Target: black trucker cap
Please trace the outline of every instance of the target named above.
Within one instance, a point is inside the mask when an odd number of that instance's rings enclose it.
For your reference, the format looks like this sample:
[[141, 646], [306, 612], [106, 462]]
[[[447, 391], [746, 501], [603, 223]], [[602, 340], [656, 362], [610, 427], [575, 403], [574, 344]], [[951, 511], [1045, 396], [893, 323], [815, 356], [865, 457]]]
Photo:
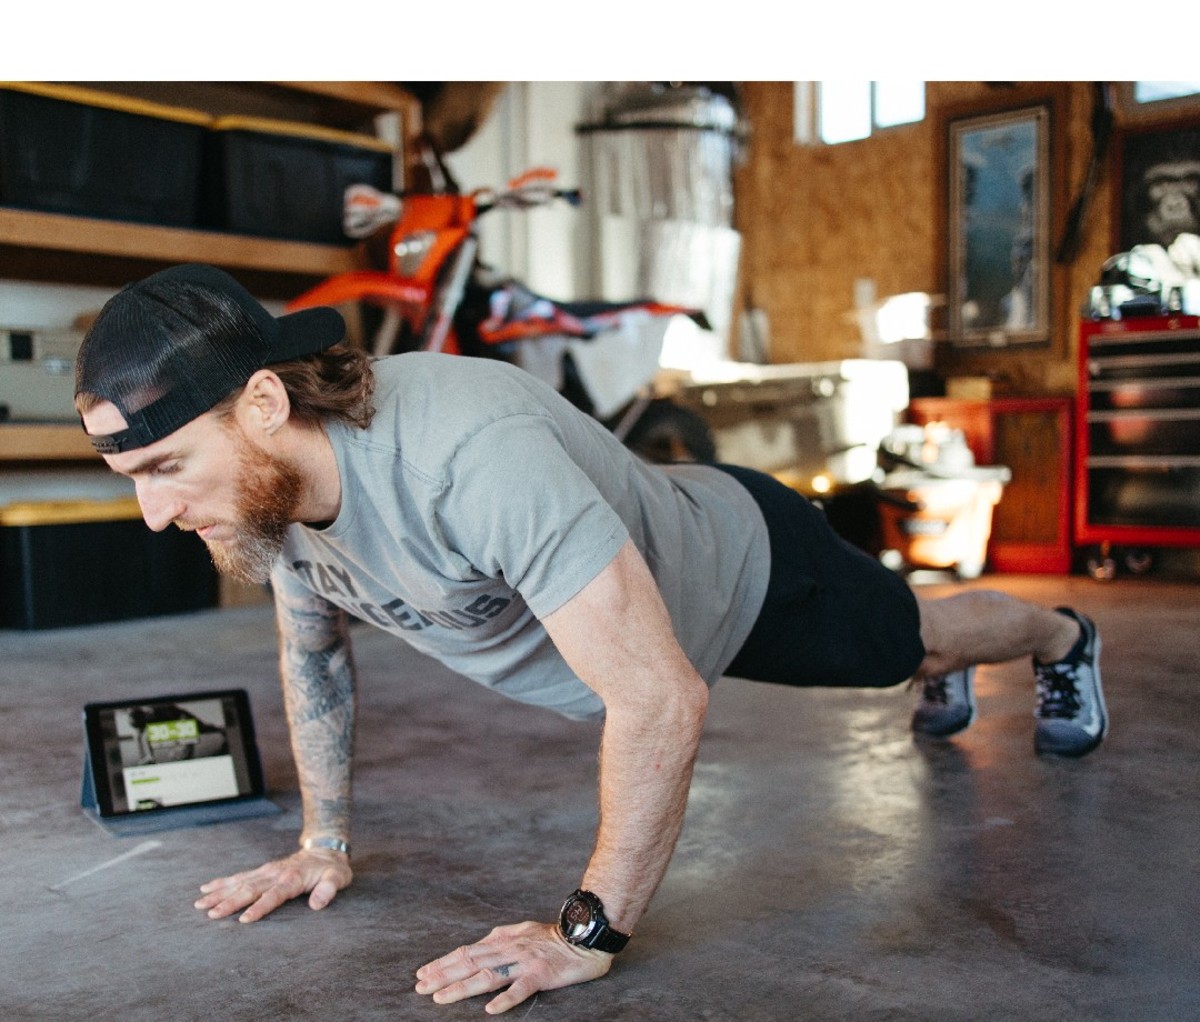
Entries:
[[345, 324], [339, 312], [327, 306], [307, 309], [275, 318], [226, 272], [207, 265], [189, 264], [169, 268], [125, 288], [108, 301], [83, 340], [76, 363], [76, 394], [87, 392], [113, 403], [122, 413], [128, 428], [111, 435], [90, 437], [93, 447], [102, 454], [114, 454], [143, 447], [163, 438], [209, 410], [241, 386], [261, 368], [325, 350], [345, 338]]

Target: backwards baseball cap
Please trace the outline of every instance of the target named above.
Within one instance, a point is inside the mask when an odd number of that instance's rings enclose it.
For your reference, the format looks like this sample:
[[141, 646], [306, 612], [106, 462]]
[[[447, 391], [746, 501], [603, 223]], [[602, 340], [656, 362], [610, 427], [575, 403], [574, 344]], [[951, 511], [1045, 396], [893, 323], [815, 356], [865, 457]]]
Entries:
[[230, 275], [211, 266], [191, 264], [169, 268], [123, 289], [108, 301], [83, 340], [76, 363], [76, 394], [86, 392], [113, 403], [124, 417], [128, 428], [111, 435], [89, 437], [101, 454], [113, 454], [144, 447], [173, 432], [209, 410], [246, 383], [258, 369], [323, 351], [345, 338], [345, 322], [335, 309], [320, 306], [275, 318]]

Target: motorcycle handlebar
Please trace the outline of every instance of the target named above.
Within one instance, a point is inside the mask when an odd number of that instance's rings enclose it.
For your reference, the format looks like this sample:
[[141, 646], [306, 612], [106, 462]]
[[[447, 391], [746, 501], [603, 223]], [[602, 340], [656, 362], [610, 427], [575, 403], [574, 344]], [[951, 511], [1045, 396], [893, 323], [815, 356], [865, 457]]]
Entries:
[[582, 192], [578, 189], [551, 189], [534, 187], [493, 194], [481, 192], [475, 208], [479, 214], [495, 208], [509, 208], [528, 209], [548, 204], [556, 200], [562, 200], [573, 206], [579, 206], [582, 202]]
[[[383, 192], [364, 184], [354, 184], [345, 189], [343, 205], [343, 230], [348, 237], [356, 239], [366, 238], [385, 225], [396, 223], [400, 218], [405, 201], [432, 194], [424, 191]], [[535, 208], [557, 200], [563, 200], [576, 207], [582, 203], [582, 195], [579, 189], [562, 189], [550, 187], [547, 182], [529, 182], [498, 192], [487, 188], [473, 192], [475, 217], [497, 207], [523, 209]]]

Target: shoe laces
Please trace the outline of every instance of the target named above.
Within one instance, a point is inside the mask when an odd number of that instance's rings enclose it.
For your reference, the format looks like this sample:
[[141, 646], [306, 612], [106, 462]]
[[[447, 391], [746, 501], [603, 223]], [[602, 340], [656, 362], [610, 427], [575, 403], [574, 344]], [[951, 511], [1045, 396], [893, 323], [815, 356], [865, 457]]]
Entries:
[[923, 686], [923, 697], [925, 701], [945, 705], [949, 703], [947, 681], [948, 683], [948, 675], [938, 675], [925, 678]]
[[1036, 671], [1039, 689], [1039, 716], [1045, 718], [1073, 718], [1081, 707], [1078, 679], [1076, 672], [1076, 664], [1068, 662], [1059, 662], [1050, 664], [1037, 664]]

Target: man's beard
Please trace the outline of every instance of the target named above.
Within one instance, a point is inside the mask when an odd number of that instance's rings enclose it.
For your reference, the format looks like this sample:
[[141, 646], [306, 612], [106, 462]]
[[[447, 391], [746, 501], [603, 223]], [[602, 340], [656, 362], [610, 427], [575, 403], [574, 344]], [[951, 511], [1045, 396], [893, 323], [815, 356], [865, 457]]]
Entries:
[[272, 457], [245, 439], [239, 455], [235, 485], [236, 535], [228, 541], [206, 541], [213, 562], [219, 571], [240, 582], [253, 585], [267, 582], [285, 541], [287, 529], [295, 520], [302, 484], [300, 473], [293, 467]]

